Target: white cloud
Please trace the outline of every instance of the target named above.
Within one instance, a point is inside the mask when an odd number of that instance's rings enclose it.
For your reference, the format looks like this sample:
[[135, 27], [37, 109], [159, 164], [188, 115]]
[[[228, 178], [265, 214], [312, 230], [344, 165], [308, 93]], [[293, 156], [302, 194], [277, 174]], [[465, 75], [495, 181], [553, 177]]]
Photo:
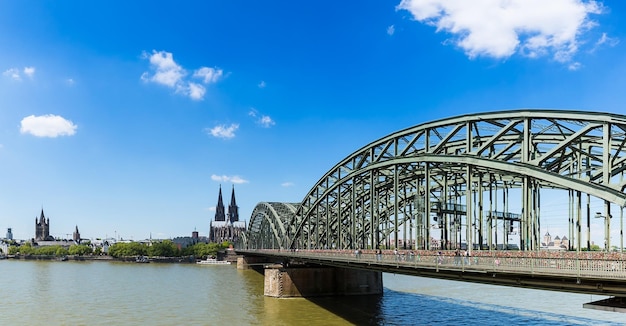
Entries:
[[[186, 70], [180, 65], [174, 61], [172, 52], [160, 51], [153, 50], [152, 55], [145, 52], [141, 55], [145, 59], [149, 59], [151, 72], [145, 72], [141, 75], [141, 79], [147, 82], [152, 82], [163, 85], [172, 89], [178, 94], [186, 95], [193, 100], [202, 100], [206, 92], [206, 88], [202, 85], [197, 83], [191, 82], [186, 78], [188, 74]], [[224, 74], [221, 69], [215, 68], [202, 67], [195, 71], [192, 77], [201, 78], [204, 84], [215, 83], [222, 78]]]
[[148, 56], [148, 54], [144, 52], [143, 57], [148, 58], [154, 73], [151, 77], [147, 72], [141, 77], [150, 81], [170, 87], [175, 87], [183, 82], [182, 80], [186, 73], [184, 69], [174, 61], [172, 53], [153, 50], [152, 55]]
[[575, 71], [581, 68], [583, 66], [578, 62], [573, 62], [568, 65], [568, 69], [572, 71]]
[[269, 116], [264, 115], [262, 116], [261, 116], [257, 122], [262, 126], [266, 128], [268, 128], [276, 124], [275, 123]]
[[618, 43], [619, 45], [619, 39], [615, 38], [608, 37], [607, 34], [608, 33], [602, 33], [601, 37], [600, 38], [596, 43], [596, 46], [606, 44], [612, 47], [617, 45]]
[[215, 137], [227, 139], [235, 137], [235, 133], [234, 132], [238, 129], [239, 125], [237, 124], [232, 124], [229, 126], [223, 125], [219, 125], [207, 130], [208, 133]]
[[191, 99], [196, 100], [202, 100], [206, 92], [206, 90], [204, 86], [196, 83], [191, 83], [190, 81], [189, 86], [189, 95]]
[[394, 35], [395, 31], [395, 29], [394, 25], [390, 25], [387, 29], [387, 34], [391, 36]]
[[285, 182], [280, 185], [283, 187], [289, 187], [294, 186], [294, 183], [292, 182]]
[[597, 40], [594, 46], [590, 51], [591, 52], [595, 52], [598, 48], [602, 46], [607, 45], [610, 47], [613, 47], [619, 44], [619, 39], [610, 37], [606, 33], [602, 33], [601, 37]]
[[265, 81], [261, 81], [258, 85], [259, 88], [265, 88], [266, 86], [266, 85]]
[[232, 176], [220, 175], [222, 176], [216, 175], [215, 174], [210, 176], [213, 181], [222, 182], [231, 182], [235, 184], [239, 184], [248, 183], [249, 181], [244, 179], [239, 176], [236, 175]]
[[558, 62], [570, 62], [579, 48], [581, 34], [596, 25], [588, 16], [602, 12], [602, 4], [594, 0], [475, 0], [471, 1], [461, 0], [402, 0], [396, 9], [409, 11], [415, 20], [437, 27], [437, 31], [446, 31], [455, 37], [449, 41], [462, 48], [469, 57], [485, 56], [500, 59], [510, 57], [518, 51], [522, 54], [532, 58], [550, 54]]
[[60, 136], [70, 136], [76, 133], [77, 126], [73, 124], [73, 122], [57, 115], [47, 114], [49, 115], [37, 116], [31, 115], [26, 117], [21, 120], [20, 132], [23, 134], [30, 134], [39, 137], [47, 137], [54, 138]]
[[218, 68], [202, 67], [201, 68], [195, 71], [193, 75], [193, 77], [199, 78], [203, 79], [204, 84], [215, 83], [222, 77], [223, 77], [223, 70]]
[[21, 81], [22, 79], [22, 74], [32, 79], [34, 76], [36, 69], [37, 68], [30, 66], [32, 67], [25, 67], [21, 70], [17, 68], [10, 68], [3, 72], [3, 75], [12, 79], [16, 81]]
[[35, 67], [26, 67], [23, 69], [23, 73], [30, 78], [34, 78], [33, 77], [35, 73]]
[[[257, 119], [256, 119], [256, 123], [257, 123], [266, 128], [268, 128], [274, 125], [275, 125], [275, 121], [270, 117], [266, 115], [262, 115]], [[254, 118], [256, 118], [259, 114], [258, 110], [254, 109], [256, 108], [251, 108], [251, 109], [248, 114], [250, 116]]]
[[14, 80], [19, 81], [21, 80], [20, 72], [19, 69], [15, 68], [11, 68], [3, 72], [3, 75], [8, 77]]

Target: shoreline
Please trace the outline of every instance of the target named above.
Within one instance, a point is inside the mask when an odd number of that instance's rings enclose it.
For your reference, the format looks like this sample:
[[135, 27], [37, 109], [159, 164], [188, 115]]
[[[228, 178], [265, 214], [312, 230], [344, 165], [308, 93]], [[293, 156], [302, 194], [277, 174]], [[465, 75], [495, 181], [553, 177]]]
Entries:
[[[80, 256], [76, 255], [60, 256], [62, 257], [51, 255], [7, 255], [5, 259], [28, 260], [35, 260], [58, 261], [94, 261], [117, 262], [130, 262], [135, 263], [138, 258], [134, 256], [128, 257], [121, 257], [117, 258], [109, 256]], [[160, 263], [196, 263], [196, 259], [192, 257], [147, 257], [149, 262]]]

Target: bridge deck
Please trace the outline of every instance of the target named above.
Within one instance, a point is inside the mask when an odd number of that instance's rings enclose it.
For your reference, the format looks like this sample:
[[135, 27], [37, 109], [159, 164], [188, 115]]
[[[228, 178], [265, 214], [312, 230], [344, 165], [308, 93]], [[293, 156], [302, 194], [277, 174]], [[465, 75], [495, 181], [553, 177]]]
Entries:
[[447, 255], [439, 255], [435, 252], [421, 253], [411, 255], [409, 251], [402, 254], [389, 254], [361, 253], [333, 250], [308, 250], [290, 251], [266, 250], [236, 250], [245, 255], [263, 256], [283, 260], [298, 261], [323, 265], [364, 269], [410, 275], [501, 285], [611, 296], [626, 296], [626, 261], [619, 259], [590, 259], [583, 257], [570, 258], [550, 257], [546, 258], [486, 256], [458, 257]]

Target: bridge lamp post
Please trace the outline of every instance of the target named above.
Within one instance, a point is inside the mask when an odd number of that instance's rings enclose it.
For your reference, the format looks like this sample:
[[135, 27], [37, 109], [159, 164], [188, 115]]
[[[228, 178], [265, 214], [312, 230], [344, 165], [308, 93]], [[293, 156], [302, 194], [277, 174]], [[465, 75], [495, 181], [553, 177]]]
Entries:
[[603, 218], [604, 220], [604, 229], [605, 227], [604, 234], [604, 241], [605, 251], [609, 252], [610, 248], [610, 236], [609, 223], [610, 218], [613, 216], [609, 214], [607, 219], [607, 216], [603, 215], [599, 212], [596, 212], [595, 218]]

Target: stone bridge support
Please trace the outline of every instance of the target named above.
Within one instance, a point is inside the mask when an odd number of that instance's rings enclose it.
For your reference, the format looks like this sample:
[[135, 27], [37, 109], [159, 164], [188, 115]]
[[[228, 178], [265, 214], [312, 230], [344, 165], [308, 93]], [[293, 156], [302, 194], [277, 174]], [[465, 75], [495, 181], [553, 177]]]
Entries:
[[382, 273], [378, 271], [371, 271], [333, 267], [283, 267], [280, 265], [269, 265], [264, 271], [265, 279], [264, 292], [265, 296], [282, 298], [285, 297], [301, 297], [324, 296], [347, 295], [377, 295], [382, 294], [383, 289], [382, 282]]
[[270, 261], [268, 258], [255, 256], [239, 256], [241, 257], [237, 257], [237, 269], [243, 270], [250, 269], [270, 263]]

